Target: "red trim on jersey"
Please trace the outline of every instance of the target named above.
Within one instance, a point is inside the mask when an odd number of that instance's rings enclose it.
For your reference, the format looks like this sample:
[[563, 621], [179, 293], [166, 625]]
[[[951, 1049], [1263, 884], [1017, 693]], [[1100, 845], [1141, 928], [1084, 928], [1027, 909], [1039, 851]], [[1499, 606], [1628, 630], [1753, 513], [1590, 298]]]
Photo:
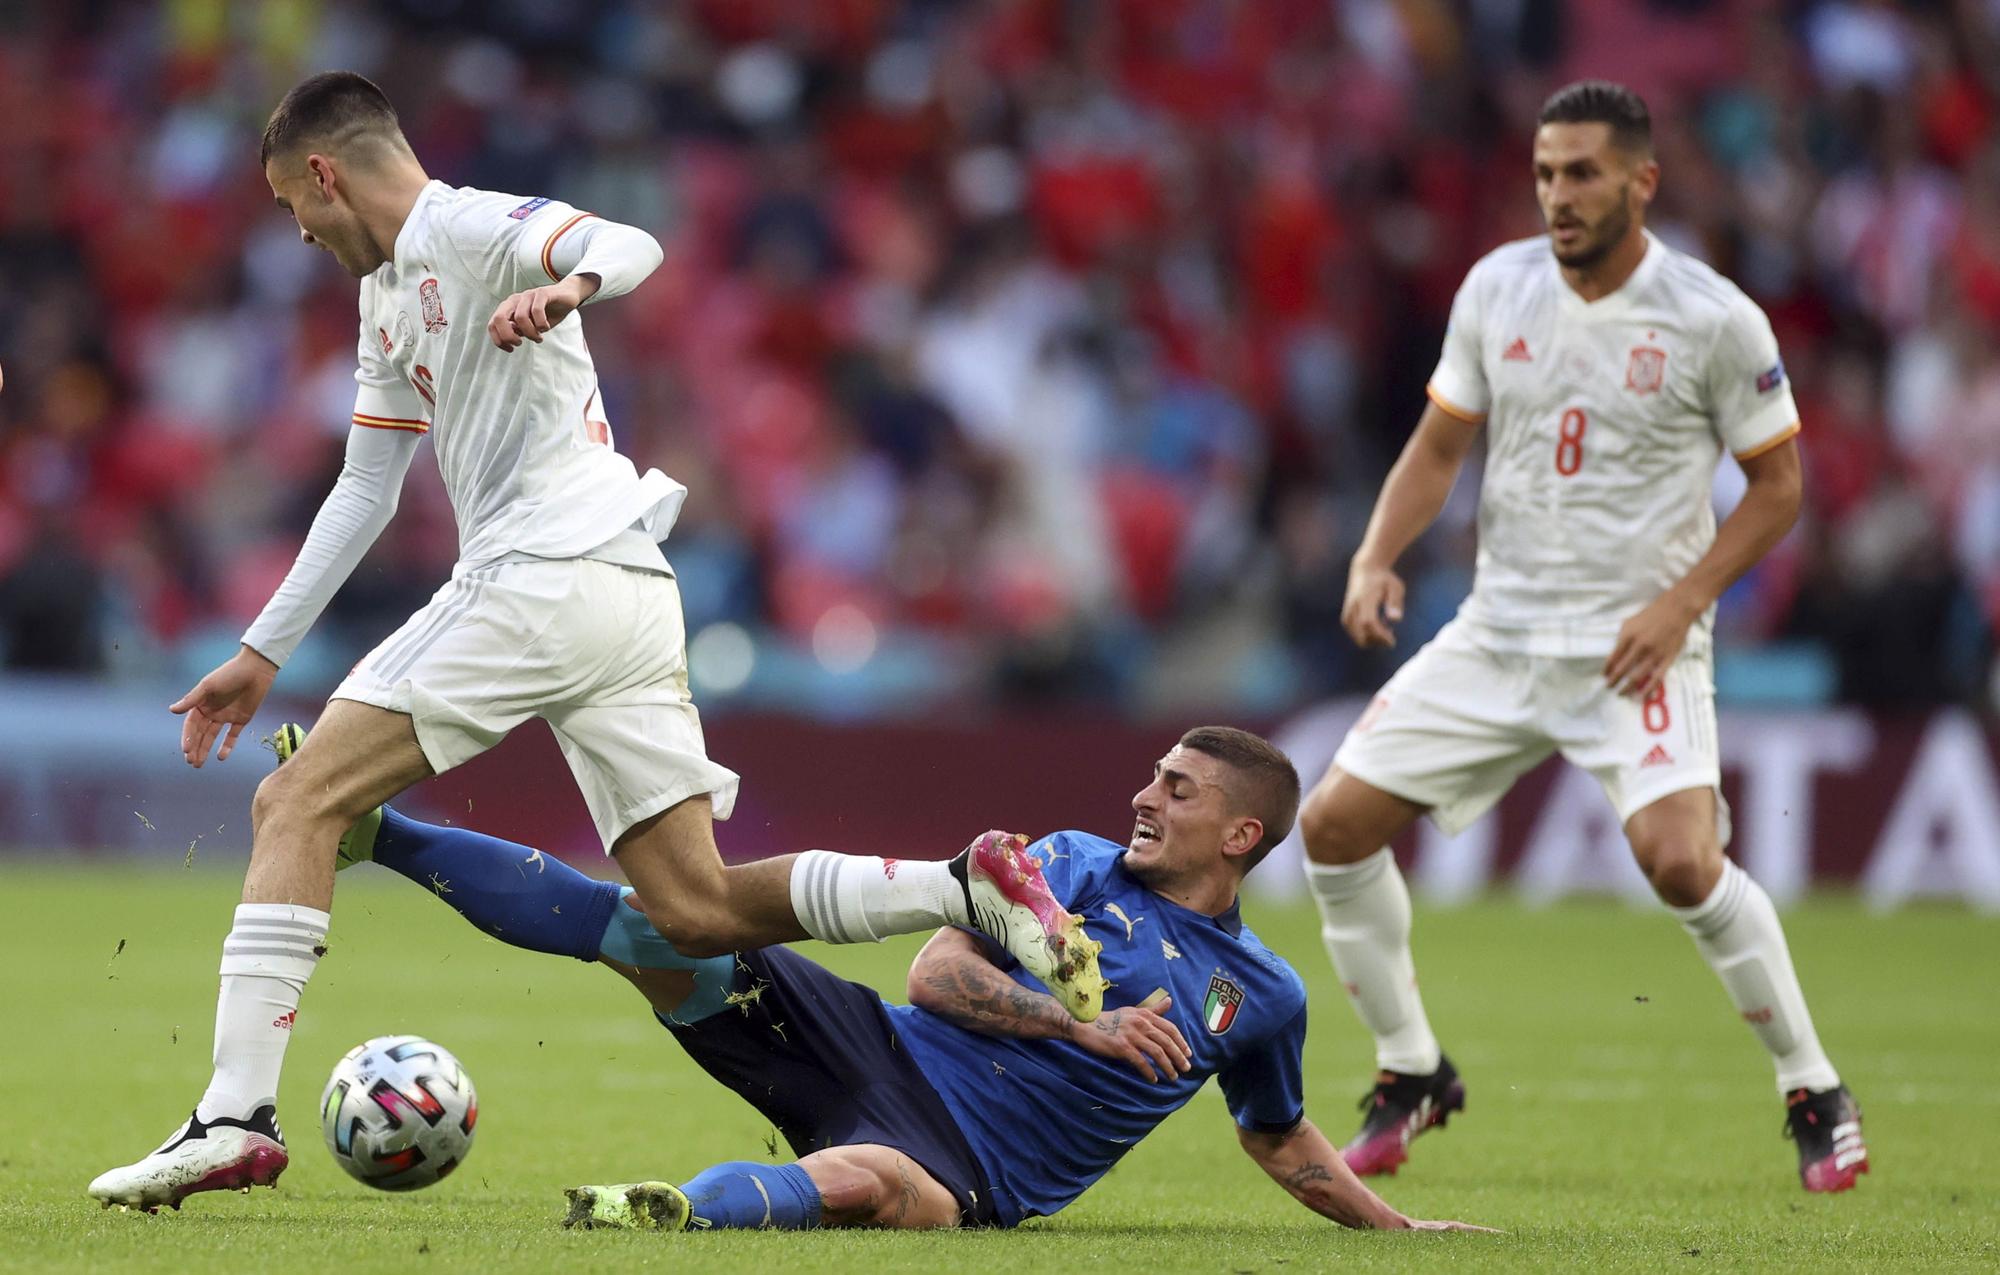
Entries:
[[1486, 415], [1471, 412], [1454, 404], [1445, 398], [1431, 386], [1426, 385], [1426, 393], [1431, 402], [1448, 415], [1468, 424], [1477, 425], [1482, 424]]
[[353, 424], [370, 428], [397, 430], [420, 433], [427, 433], [429, 426], [425, 421], [402, 418], [384, 418], [355, 412], [352, 417]]
[[1736, 459], [1740, 461], [1754, 458], [1775, 449], [1791, 439], [1801, 432], [1801, 424], [1795, 420], [1785, 429], [1771, 438], [1745, 451], [1734, 454]]
[[580, 212], [571, 218], [553, 232], [547, 240], [541, 254], [541, 266], [552, 282], [560, 282], [560, 277], [553, 271], [552, 252], [558, 240], [571, 229], [583, 220], [596, 215], [590, 212]]

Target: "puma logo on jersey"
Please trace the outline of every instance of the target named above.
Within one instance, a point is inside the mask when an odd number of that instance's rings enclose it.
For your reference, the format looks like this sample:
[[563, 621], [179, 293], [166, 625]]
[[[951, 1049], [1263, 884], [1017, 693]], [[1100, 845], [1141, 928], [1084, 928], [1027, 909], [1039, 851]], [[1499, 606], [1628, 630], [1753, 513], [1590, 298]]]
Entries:
[[1524, 338], [1517, 337], [1506, 348], [1502, 356], [1502, 361], [1511, 361], [1529, 362], [1534, 361]]
[[1121, 907], [1115, 902], [1107, 902], [1105, 910], [1124, 924], [1128, 941], [1131, 939], [1134, 927], [1139, 922], [1145, 919], [1143, 915], [1136, 918], [1129, 917]]
[[1655, 744], [1649, 752], [1645, 755], [1640, 763], [1640, 768], [1645, 768], [1661, 765], [1670, 765], [1674, 762], [1670, 754], [1664, 749], [1663, 745]]

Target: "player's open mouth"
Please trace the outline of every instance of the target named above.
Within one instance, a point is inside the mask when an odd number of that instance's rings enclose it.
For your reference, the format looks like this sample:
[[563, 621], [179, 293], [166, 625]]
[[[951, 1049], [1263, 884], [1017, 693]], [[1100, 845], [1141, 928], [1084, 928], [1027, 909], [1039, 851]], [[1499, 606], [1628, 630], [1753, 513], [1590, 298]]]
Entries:
[[1132, 836], [1132, 841], [1135, 845], [1143, 842], [1150, 843], [1159, 841], [1161, 834], [1157, 828], [1144, 822], [1138, 822], [1135, 826]]

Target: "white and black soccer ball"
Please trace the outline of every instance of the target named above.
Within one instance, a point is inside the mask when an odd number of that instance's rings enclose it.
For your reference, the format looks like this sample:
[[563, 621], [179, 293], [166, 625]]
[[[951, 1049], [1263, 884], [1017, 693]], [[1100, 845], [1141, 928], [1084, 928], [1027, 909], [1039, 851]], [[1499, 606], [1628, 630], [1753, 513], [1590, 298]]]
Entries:
[[436, 1183], [463, 1162], [471, 1144], [478, 1111], [475, 1089], [458, 1060], [441, 1046], [415, 1035], [372, 1038], [348, 1052], [334, 1068], [321, 1100], [322, 1130], [328, 1150], [345, 1171], [368, 1186], [390, 1191], [409, 1191]]

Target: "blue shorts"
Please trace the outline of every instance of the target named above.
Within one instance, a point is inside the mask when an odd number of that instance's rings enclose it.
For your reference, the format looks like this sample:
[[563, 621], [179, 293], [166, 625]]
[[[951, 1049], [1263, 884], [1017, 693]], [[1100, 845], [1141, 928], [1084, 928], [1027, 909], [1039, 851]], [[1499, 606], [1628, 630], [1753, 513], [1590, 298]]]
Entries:
[[941, 1099], [902, 1045], [877, 991], [843, 979], [783, 946], [739, 954], [756, 998], [691, 1024], [666, 1023], [688, 1054], [711, 1075], [771, 1120], [798, 1156], [845, 1144], [877, 1144], [903, 1152], [952, 1192], [961, 1209], [961, 1226], [1000, 1225], [987, 1183], [972, 1150]]

